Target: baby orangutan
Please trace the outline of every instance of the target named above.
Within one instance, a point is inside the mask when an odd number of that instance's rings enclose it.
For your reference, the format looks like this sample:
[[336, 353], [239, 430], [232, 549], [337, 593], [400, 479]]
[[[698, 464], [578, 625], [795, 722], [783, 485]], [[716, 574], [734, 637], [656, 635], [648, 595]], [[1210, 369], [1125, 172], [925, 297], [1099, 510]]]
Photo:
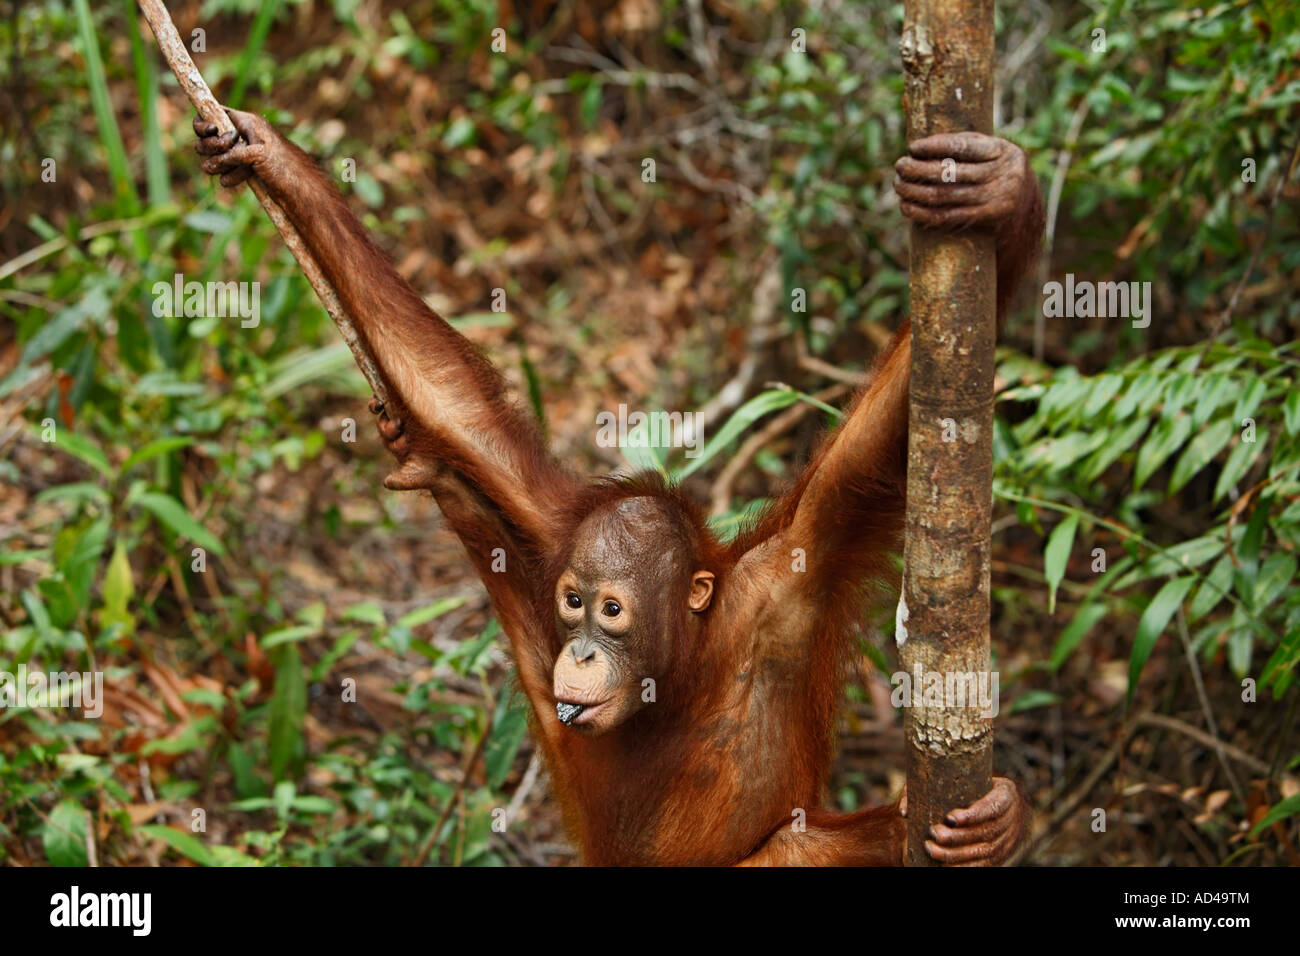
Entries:
[[[255, 114], [229, 112], [238, 132], [225, 135], [196, 119], [202, 168], [229, 187], [256, 174], [291, 219], [352, 317], [392, 396], [387, 406], [372, 401], [385, 442], [400, 463], [387, 487], [430, 490], [469, 554], [511, 644], [521, 686], [533, 709], [533, 727], [584, 862], [591, 864], [901, 864], [904, 846], [903, 804], [844, 814], [820, 809], [843, 689], [851, 668], [866, 585], [889, 577], [888, 555], [899, 546], [905, 491], [910, 335], [904, 325], [867, 386], [794, 484], [751, 528], [727, 544], [712, 535], [695, 504], [656, 477], [582, 480], [549, 453], [531, 416], [507, 398], [501, 376], [466, 340], [429, 309], [379, 252], [338, 191], [311, 159]], [[927, 228], [989, 230], [997, 240], [999, 313], [1033, 256], [1042, 230], [1042, 201], [1023, 152], [1004, 140], [969, 132], [920, 139], [896, 166], [903, 213]], [[1007, 860], [1024, 830], [1029, 810], [1011, 781], [997, 777], [989, 794], [932, 829], [928, 852], [946, 863], [990, 865]], [[944, 158], [955, 159], [955, 182], [943, 181]]]

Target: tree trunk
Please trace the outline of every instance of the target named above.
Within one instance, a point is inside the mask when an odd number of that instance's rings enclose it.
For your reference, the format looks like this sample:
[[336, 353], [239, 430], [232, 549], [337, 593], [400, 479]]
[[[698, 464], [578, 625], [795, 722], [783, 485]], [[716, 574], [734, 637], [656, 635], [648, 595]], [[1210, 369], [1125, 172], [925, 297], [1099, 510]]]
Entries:
[[[908, 865], [934, 865], [923, 845], [931, 826], [953, 808], [970, 805], [991, 787], [992, 718], [984, 706], [955, 706], [950, 693], [941, 703], [923, 698], [928, 673], [943, 677], [950, 692], [957, 675], [989, 676], [989, 575], [996, 272], [993, 237], [968, 233], [944, 234], [912, 227], [910, 240], [912, 351], [903, 598], [900, 614], [900, 654], [915, 696], [904, 716], [907, 759]], [[906, 0], [901, 52], [904, 65], [908, 142], [937, 133], [967, 131], [992, 132], [993, 76], [993, 0]]]

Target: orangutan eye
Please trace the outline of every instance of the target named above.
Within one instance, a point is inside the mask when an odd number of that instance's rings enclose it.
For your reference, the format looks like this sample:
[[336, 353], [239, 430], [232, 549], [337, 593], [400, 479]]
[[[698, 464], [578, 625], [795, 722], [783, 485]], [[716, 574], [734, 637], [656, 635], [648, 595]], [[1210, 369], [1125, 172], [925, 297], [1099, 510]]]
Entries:
[[617, 602], [611, 601], [607, 601], [604, 606], [604, 613], [609, 617], [617, 617], [621, 612], [621, 607]]
[[565, 602], [568, 607], [574, 609], [578, 609], [582, 607], [582, 601], [579, 595], [573, 592], [569, 592], [565, 598]]

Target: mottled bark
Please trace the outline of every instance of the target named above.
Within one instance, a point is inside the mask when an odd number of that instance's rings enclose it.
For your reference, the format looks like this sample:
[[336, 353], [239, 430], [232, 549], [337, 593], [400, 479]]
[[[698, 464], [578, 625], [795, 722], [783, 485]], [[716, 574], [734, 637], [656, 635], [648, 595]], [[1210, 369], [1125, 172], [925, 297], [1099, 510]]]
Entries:
[[[911, 297], [912, 347], [904, 585], [907, 636], [900, 655], [907, 673], [988, 673], [989, 569], [996, 274], [993, 236], [983, 233], [946, 233], [914, 227], [911, 231]], [[993, 0], [907, 0], [901, 49], [905, 72], [908, 141], [938, 133], [968, 131], [992, 133], [993, 75]], [[908, 865], [935, 865], [923, 846], [930, 827], [954, 807], [967, 806], [987, 793], [991, 785], [992, 721], [979, 707], [920, 706], [906, 708], [904, 721], [907, 757]]]

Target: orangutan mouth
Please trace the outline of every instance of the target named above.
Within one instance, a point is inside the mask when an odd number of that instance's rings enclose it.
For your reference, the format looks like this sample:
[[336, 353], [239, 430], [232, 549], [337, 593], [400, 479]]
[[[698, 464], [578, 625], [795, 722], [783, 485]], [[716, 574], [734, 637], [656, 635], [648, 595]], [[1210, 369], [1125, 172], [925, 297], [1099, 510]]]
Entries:
[[566, 725], [570, 724], [586, 709], [586, 705], [562, 702], [557, 702], [557, 715], [560, 721]]

